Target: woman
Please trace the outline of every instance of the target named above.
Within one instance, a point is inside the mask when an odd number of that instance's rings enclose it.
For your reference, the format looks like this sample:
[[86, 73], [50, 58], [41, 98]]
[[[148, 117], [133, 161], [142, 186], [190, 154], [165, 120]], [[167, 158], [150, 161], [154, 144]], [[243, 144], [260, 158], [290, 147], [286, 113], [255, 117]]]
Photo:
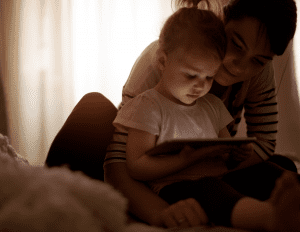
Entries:
[[[235, 120], [228, 128], [232, 136], [234, 136], [241, 118], [241, 112], [245, 108], [245, 117], [249, 136], [258, 138], [258, 145], [253, 144], [254, 150], [250, 158], [242, 163], [236, 172], [231, 172], [223, 176], [223, 180], [242, 193], [262, 200], [268, 198], [275, 184], [276, 179], [282, 174], [282, 169], [270, 161], [274, 158], [268, 159], [274, 154], [277, 129], [277, 103], [275, 89], [274, 71], [272, 65], [272, 60], [275, 55], [282, 55], [295, 32], [296, 24], [296, 7], [294, 0], [232, 0], [224, 8], [224, 16], [225, 28], [228, 40], [226, 56], [216, 77], [210, 93], [220, 97]], [[145, 184], [131, 179], [127, 173], [125, 162], [126, 146], [126, 133], [117, 130], [111, 145], [108, 149], [104, 168], [105, 172], [105, 180], [121, 191], [129, 200], [129, 209], [136, 216], [149, 224], [168, 227], [179, 226], [185, 227], [198, 225], [206, 222], [207, 218], [196, 217], [202, 213], [201, 206], [191, 199], [186, 200], [170, 206], [164, 201], [151, 192]], [[130, 99], [142, 92], [155, 86], [160, 79], [160, 73], [156, 67], [155, 56], [158, 43], [154, 42], [148, 46], [137, 60], [123, 89], [123, 100], [120, 108]], [[219, 152], [217, 147], [212, 148], [203, 148], [196, 151], [202, 153]], [[190, 6], [196, 1], [178, 0], [177, 6]], [[183, 221], [179, 224], [174, 218], [193, 218], [189, 220]]]

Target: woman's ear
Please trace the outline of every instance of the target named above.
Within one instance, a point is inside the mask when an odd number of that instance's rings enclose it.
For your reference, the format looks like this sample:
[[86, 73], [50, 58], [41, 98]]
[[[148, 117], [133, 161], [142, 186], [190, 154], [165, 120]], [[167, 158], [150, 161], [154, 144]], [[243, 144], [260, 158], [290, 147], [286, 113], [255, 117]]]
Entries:
[[159, 49], [157, 52], [157, 59], [158, 67], [162, 72], [165, 69], [167, 60], [167, 56], [165, 52], [163, 50]]

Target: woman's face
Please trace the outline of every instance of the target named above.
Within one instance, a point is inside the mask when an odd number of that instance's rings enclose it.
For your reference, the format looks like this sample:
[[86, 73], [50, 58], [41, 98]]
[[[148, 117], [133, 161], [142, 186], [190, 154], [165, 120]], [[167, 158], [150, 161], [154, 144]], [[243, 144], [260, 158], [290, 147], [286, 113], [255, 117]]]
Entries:
[[228, 86], [238, 82], [244, 81], [256, 75], [262, 71], [268, 62], [269, 62], [273, 59], [274, 55], [271, 51], [269, 42], [265, 31], [261, 32], [260, 29], [260, 22], [254, 18], [246, 18], [239, 20], [230, 20], [225, 27], [228, 42], [226, 55], [220, 68], [214, 79], [221, 85]]

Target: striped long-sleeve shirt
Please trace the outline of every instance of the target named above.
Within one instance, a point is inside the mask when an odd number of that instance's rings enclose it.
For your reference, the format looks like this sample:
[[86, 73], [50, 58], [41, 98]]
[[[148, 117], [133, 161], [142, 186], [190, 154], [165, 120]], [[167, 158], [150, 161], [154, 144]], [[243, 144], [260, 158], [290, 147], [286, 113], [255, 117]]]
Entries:
[[[235, 135], [238, 129], [238, 126], [241, 120], [243, 108], [245, 111], [244, 115], [247, 126], [247, 135], [250, 137], [256, 137], [258, 141], [254, 145], [254, 149], [257, 154], [265, 160], [269, 158], [274, 153], [276, 140], [278, 119], [278, 114], [276, 92], [276, 86], [275, 82], [273, 65], [271, 61], [262, 72], [248, 80], [233, 85], [227, 88], [224, 94], [220, 97], [231, 114], [234, 120], [228, 127], [231, 137]], [[155, 87], [159, 81], [161, 76], [158, 68], [156, 65], [156, 53], [159, 43], [155, 41], [148, 46], [142, 53], [136, 61], [132, 69], [129, 77], [123, 88], [122, 99], [119, 109], [129, 100], [148, 89]], [[113, 162], [126, 162], [126, 153], [127, 131], [121, 131], [116, 129], [111, 143], [108, 147], [104, 165]]]

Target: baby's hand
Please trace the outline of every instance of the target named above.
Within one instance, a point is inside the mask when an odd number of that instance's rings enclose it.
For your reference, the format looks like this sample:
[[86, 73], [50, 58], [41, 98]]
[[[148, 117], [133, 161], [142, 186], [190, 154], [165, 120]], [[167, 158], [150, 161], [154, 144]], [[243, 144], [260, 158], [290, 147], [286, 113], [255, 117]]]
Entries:
[[229, 169], [233, 169], [239, 165], [242, 162], [246, 160], [250, 157], [253, 152], [253, 144], [251, 143], [247, 144], [243, 144], [239, 146], [232, 146], [232, 149], [225, 159], [227, 161], [225, 161], [228, 168]]
[[193, 198], [187, 198], [189, 199], [182, 200], [175, 203], [171, 205], [167, 208], [161, 213], [162, 220], [164, 224], [167, 228], [178, 227], [184, 227], [182, 228], [204, 225], [208, 223], [208, 218], [206, 214], [198, 202]]

